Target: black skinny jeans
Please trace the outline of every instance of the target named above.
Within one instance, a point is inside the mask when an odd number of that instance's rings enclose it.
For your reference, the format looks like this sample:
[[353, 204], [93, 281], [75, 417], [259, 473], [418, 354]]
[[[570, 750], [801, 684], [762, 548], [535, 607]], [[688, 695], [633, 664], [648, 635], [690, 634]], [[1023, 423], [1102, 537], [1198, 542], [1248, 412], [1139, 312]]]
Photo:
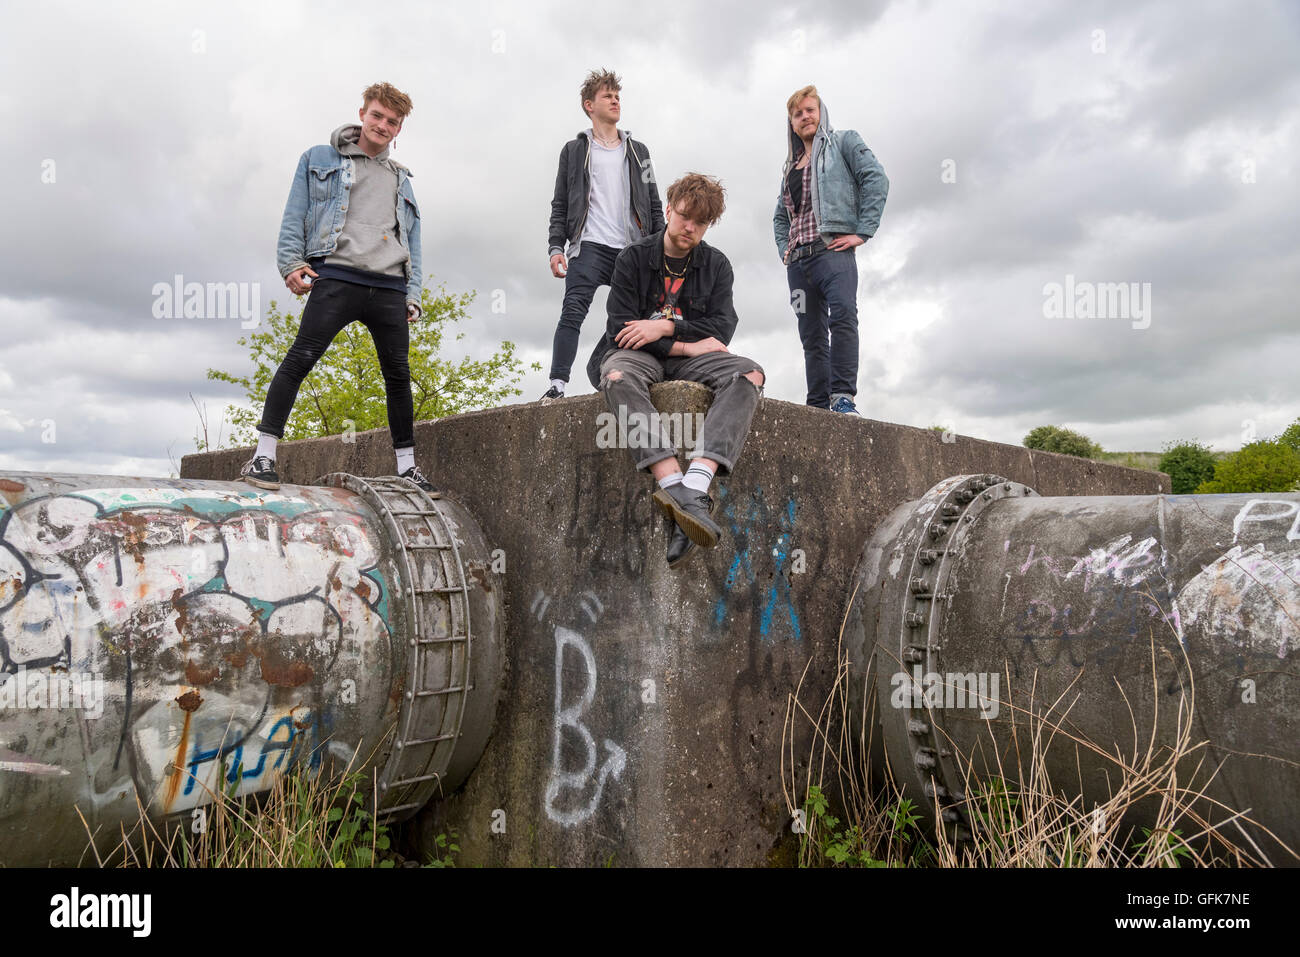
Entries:
[[362, 322], [370, 333], [375, 345], [385, 384], [388, 422], [395, 450], [414, 446], [413, 406], [408, 359], [409, 333], [404, 292], [378, 288], [332, 279], [320, 278], [313, 285], [294, 341], [272, 380], [258, 430], [281, 438], [302, 381], [342, 329], [355, 320]]

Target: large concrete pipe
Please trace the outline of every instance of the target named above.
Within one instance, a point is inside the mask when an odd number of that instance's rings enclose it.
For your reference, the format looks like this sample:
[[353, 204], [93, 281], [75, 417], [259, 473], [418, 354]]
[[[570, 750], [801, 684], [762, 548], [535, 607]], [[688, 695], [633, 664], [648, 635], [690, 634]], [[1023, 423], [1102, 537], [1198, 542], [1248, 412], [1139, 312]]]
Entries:
[[317, 484], [268, 492], [237, 483], [0, 472], [0, 865], [68, 864], [87, 859], [87, 824], [109, 848], [139, 819], [137, 800], [156, 819], [192, 813], [219, 789], [236, 796], [261, 792], [298, 762], [330, 774], [347, 765], [378, 777], [379, 813], [393, 820], [412, 814], [438, 792], [447, 793], [463, 782], [485, 747], [500, 689], [502, 612], [486, 543], [473, 518], [451, 499], [432, 500], [406, 480], [331, 474]]
[[[1039, 497], [1025, 485], [988, 474], [947, 478], [920, 499], [896, 508], [875, 533], [861, 556], [846, 641], [860, 677], [874, 658], [876, 714], [893, 776], [924, 807], [938, 807], [959, 837], [971, 827], [964, 774], [1016, 776], [1018, 760], [1026, 762], [1035, 721], [1044, 723], [1048, 775], [1057, 788], [1083, 797], [1086, 809], [1104, 805], [1121, 775], [1119, 765], [1167, 755], [1192, 708], [1189, 744], [1209, 743], [1179, 763], [1179, 786], [1206, 792], [1196, 809], [1212, 822], [1223, 822], [1231, 810], [1245, 813], [1259, 827], [1226, 825], [1224, 836], [1278, 864], [1297, 861], [1279, 842], [1300, 849], [1300, 687], [1293, 662], [1300, 634], [1300, 494], [1189, 496]], [[1199, 829], [1184, 823], [1185, 838]], [[1067, 735], [1097, 746], [1076, 745]]]

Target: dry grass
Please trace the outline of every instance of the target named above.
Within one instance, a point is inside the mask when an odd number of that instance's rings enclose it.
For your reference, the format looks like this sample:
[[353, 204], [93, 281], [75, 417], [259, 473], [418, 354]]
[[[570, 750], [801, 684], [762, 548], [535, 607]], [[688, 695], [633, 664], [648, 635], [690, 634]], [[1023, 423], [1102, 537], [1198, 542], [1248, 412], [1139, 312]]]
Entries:
[[[782, 747], [782, 787], [790, 812], [801, 811], [806, 823], [799, 854], [800, 866], [1086, 867], [1267, 866], [1281, 854], [1300, 861], [1300, 857], [1255, 821], [1204, 794], [1219, 768], [1206, 767], [1206, 742], [1193, 740], [1195, 691], [1190, 678], [1180, 693], [1173, 744], [1157, 744], [1155, 726], [1143, 742], [1132, 706], [1125, 697], [1133, 730], [1130, 748], [1107, 750], [1068, 729], [1071, 689], [1043, 709], [1035, 699], [1036, 683], [1031, 680], [1026, 704], [1016, 707], [1008, 672], [1000, 707], [1015, 709], [1010, 729], [1012, 747], [1000, 749], [987, 731], [972, 754], [963, 754], [949, 741], [962, 775], [963, 800], [957, 806], [971, 829], [959, 839], [951, 825], [929, 828], [886, 769], [874, 773], [868, 759], [876, 726], [876, 699], [863, 697], [860, 714], [850, 715], [850, 683], [855, 680], [844, 652], [842, 623], [837, 648], [837, 671], [831, 690], [815, 715], [799, 700], [804, 678], [788, 700]], [[1085, 807], [1079, 788], [1050, 778], [1047, 758], [1069, 747], [1081, 781], [1081, 756], [1106, 764], [1110, 797], [1096, 807]], [[808, 739], [803, 724], [811, 730], [806, 775], [797, 782], [795, 741]], [[1268, 855], [1256, 842], [1261, 833], [1277, 842]], [[1155, 696], [1155, 642], [1153, 634], [1151, 672]], [[927, 812], [937, 819], [940, 809], [935, 803]], [[1214, 808], [1215, 822], [1206, 819], [1206, 808]]]
[[[381, 823], [376, 827], [371, 810], [375, 805], [377, 769], [366, 776], [353, 769], [367, 764], [355, 752], [345, 768], [333, 774], [311, 772], [302, 761], [276, 778], [269, 790], [245, 797], [233, 797], [233, 792], [213, 791], [195, 778], [196, 786], [203, 789], [206, 802], [194, 810], [161, 822], [150, 817], [137, 795], [138, 817], [132, 827], [122, 826], [108, 852], [99, 851], [115, 838], [93, 833], [82, 815], [89, 839], [86, 858], [101, 867], [196, 868], [295, 867], [390, 867], [401, 860], [391, 853], [388, 829]], [[218, 781], [227, 779], [224, 767]]]

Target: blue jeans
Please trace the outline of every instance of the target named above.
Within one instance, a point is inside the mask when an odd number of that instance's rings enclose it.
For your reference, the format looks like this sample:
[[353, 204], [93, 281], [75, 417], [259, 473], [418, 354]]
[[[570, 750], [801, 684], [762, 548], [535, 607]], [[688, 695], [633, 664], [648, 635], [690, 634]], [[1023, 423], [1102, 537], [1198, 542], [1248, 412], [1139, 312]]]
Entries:
[[582, 242], [578, 257], [569, 259], [565, 282], [565, 291], [559, 323], [554, 336], [552, 365], [549, 378], [568, 382], [579, 343], [581, 329], [598, 286], [610, 284], [616, 258], [622, 250], [592, 242]]
[[854, 250], [828, 250], [787, 265], [787, 277], [804, 352], [808, 405], [828, 409], [831, 395], [855, 396], [859, 354], [859, 343], [856, 298], [858, 277]]

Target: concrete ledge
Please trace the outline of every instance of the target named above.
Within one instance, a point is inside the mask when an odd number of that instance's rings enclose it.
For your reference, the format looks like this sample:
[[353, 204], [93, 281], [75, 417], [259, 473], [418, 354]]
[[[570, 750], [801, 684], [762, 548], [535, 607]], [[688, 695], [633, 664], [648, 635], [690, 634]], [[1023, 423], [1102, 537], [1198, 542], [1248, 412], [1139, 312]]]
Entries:
[[[505, 688], [495, 730], [478, 767], [460, 792], [430, 806], [417, 825], [425, 836], [455, 827], [466, 865], [754, 865], [788, 860], [791, 821], [781, 793], [780, 748], [786, 702], [811, 659], [800, 699], [820, 703], [834, 674], [837, 642], [858, 554], [887, 512], [950, 475], [985, 471], [1023, 482], [1044, 495], [1168, 493], [1168, 476], [959, 436], [832, 413], [772, 399], [762, 399], [735, 473], [714, 486], [723, 541], [674, 572], [665, 567], [666, 526], [650, 501], [652, 481], [634, 470], [627, 451], [597, 447], [598, 415], [607, 410], [601, 394], [500, 408], [416, 424], [417, 460], [430, 479], [474, 513], [492, 549], [499, 549], [507, 604]], [[346, 444], [338, 437], [281, 444], [279, 469], [287, 482], [305, 483], [332, 471], [391, 475], [394, 463], [387, 430], [373, 430]], [[248, 449], [185, 456], [184, 478], [233, 479]], [[661, 412], [703, 412], [708, 390], [687, 383], [665, 383], [652, 393]], [[794, 755], [808, 754], [807, 740], [794, 742]]]

